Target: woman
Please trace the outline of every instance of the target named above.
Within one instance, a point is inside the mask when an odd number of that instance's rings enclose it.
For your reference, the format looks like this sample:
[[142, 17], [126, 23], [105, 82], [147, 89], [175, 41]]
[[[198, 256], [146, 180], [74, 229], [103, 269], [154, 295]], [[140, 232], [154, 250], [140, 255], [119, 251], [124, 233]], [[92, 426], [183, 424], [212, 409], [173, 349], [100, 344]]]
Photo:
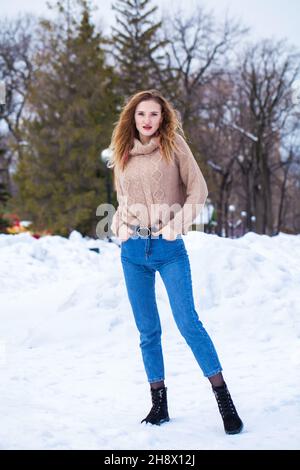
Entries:
[[160, 425], [169, 419], [163, 357], [161, 345], [161, 326], [155, 296], [155, 272], [159, 272], [167, 291], [174, 319], [181, 333], [190, 347], [205, 377], [209, 379], [219, 407], [226, 434], [236, 434], [242, 430], [243, 424], [238, 415], [222, 375], [222, 368], [212, 341], [200, 321], [194, 306], [189, 258], [181, 235], [186, 234], [196, 216], [200, 214], [208, 194], [206, 183], [195, 159], [183, 136], [183, 132], [175, 111], [171, 104], [156, 90], [148, 90], [137, 93], [129, 99], [121, 112], [119, 119], [114, 129], [110, 146], [113, 156], [109, 166], [114, 168], [114, 178], [119, 206], [113, 218], [111, 228], [113, 232], [121, 241], [121, 260], [129, 299], [140, 336], [140, 346], [145, 369], [150, 386], [152, 401], [152, 409], [142, 422]]

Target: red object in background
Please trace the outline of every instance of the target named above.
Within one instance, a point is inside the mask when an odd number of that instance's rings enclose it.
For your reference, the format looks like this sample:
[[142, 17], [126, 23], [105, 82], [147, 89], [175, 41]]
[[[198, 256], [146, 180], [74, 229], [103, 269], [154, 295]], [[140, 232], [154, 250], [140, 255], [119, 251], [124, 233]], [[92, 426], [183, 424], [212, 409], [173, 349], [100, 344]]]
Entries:
[[40, 239], [38, 238], [42, 237], [38, 234], [34, 233], [32, 236], [36, 239]]
[[9, 222], [11, 227], [20, 227], [20, 219], [17, 214], [13, 213], [9, 213], [4, 215], [4, 216]]

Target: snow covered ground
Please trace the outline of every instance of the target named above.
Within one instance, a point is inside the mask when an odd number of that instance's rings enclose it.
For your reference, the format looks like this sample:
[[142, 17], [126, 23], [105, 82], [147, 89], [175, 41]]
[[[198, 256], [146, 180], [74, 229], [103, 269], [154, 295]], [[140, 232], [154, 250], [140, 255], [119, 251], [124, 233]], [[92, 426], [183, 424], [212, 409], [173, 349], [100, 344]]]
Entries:
[[[139, 423], [150, 409], [150, 396], [139, 348], [139, 339], [126, 293], [120, 259], [120, 250], [117, 244], [84, 239], [74, 231], [68, 239], [57, 236], [48, 236], [37, 240], [26, 234], [0, 236], [0, 369], [1, 373], [0, 426], [0, 449], [300, 449], [300, 237], [283, 234], [272, 238], [249, 233], [240, 239], [233, 240], [191, 231], [184, 239], [190, 258], [196, 307], [200, 317], [214, 341], [224, 369], [224, 375], [245, 427], [242, 435], [226, 436], [208, 380], [203, 376], [191, 352], [175, 326], [162, 280], [157, 273], [157, 300], [164, 332], [163, 343], [171, 421], [159, 427]], [[90, 251], [91, 246], [100, 248], [100, 254]]]

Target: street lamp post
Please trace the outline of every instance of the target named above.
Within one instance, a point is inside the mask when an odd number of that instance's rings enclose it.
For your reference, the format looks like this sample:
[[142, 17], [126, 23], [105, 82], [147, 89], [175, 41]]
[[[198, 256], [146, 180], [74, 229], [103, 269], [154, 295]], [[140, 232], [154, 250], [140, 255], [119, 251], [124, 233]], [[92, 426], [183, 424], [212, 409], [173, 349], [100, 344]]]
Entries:
[[[107, 165], [107, 164], [111, 157], [112, 153], [112, 152], [108, 147], [101, 152], [101, 159], [104, 164], [105, 164], [106, 185], [107, 199], [107, 203], [112, 205], [111, 188], [110, 171]], [[112, 241], [110, 237], [108, 237], [108, 242], [112, 242]]]
[[251, 229], [253, 232], [253, 227], [255, 227], [256, 218], [257, 217], [253, 215], [252, 217], [251, 215]]
[[112, 203], [111, 192], [110, 172], [108, 166], [107, 168], [107, 163], [110, 159], [112, 154], [112, 152], [108, 147], [101, 152], [101, 159], [104, 163], [105, 164], [106, 176], [106, 187], [107, 197], [107, 201], [110, 205]]
[[247, 212], [245, 211], [241, 211], [242, 223], [242, 235], [245, 235], [246, 229], [247, 216]]
[[229, 225], [231, 229], [231, 238], [234, 238], [234, 217], [235, 205], [231, 204], [232, 205], [229, 205], [228, 209], [230, 213], [230, 220]]
[[3, 112], [4, 114], [6, 99], [6, 88], [5, 83], [4, 81], [0, 81], [0, 116]]

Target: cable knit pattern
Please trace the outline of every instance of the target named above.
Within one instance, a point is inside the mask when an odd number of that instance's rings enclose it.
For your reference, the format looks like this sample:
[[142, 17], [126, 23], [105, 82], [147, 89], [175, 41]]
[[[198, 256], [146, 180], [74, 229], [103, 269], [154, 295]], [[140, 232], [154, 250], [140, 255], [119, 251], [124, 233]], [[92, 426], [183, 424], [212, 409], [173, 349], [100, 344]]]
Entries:
[[186, 234], [190, 226], [202, 209], [208, 195], [207, 186], [201, 171], [187, 143], [178, 133], [175, 140], [178, 148], [171, 163], [166, 162], [160, 150], [160, 137], [152, 137], [148, 143], [144, 144], [137, 139], [134, 140], [134, 145], [130, 152], [130, 157], [124, 171], [116, 172], [115, 181], [119, 206], [113, 218], [111, 229], [121, 239], [127, 239], [134, 232], [126, 224], [149, 226], [159, 225], [163, 227], [169, 223], [177, 234], [181, 233]]
[[134, 139], [134, 145], [130, 152], [130, 156], [149, 156], [155, 154], [155, 158], [149, 158], [149, 162], [153, 169], [149, 171], [152, 180], [149, 185], [145, 185], [143, 179], [139, 177], [140, 168], [137, 168], [138, 171], [133, 171], [128, 175], [124, 174], [123, 183], [124, 191], [127, 196], [127, 204], [131, 205], [143, 200], [143, 195], [150, 201], [152, 196], [156, 204], [164, 201], [165, 193], [162, 187], [162, 181], [161, 181], [163, 174], [160, 168], [160, 163], [163, 157], [159, 150], [159, 137], [154, 137], [146, 144], [142, 144], [138, 139]]

